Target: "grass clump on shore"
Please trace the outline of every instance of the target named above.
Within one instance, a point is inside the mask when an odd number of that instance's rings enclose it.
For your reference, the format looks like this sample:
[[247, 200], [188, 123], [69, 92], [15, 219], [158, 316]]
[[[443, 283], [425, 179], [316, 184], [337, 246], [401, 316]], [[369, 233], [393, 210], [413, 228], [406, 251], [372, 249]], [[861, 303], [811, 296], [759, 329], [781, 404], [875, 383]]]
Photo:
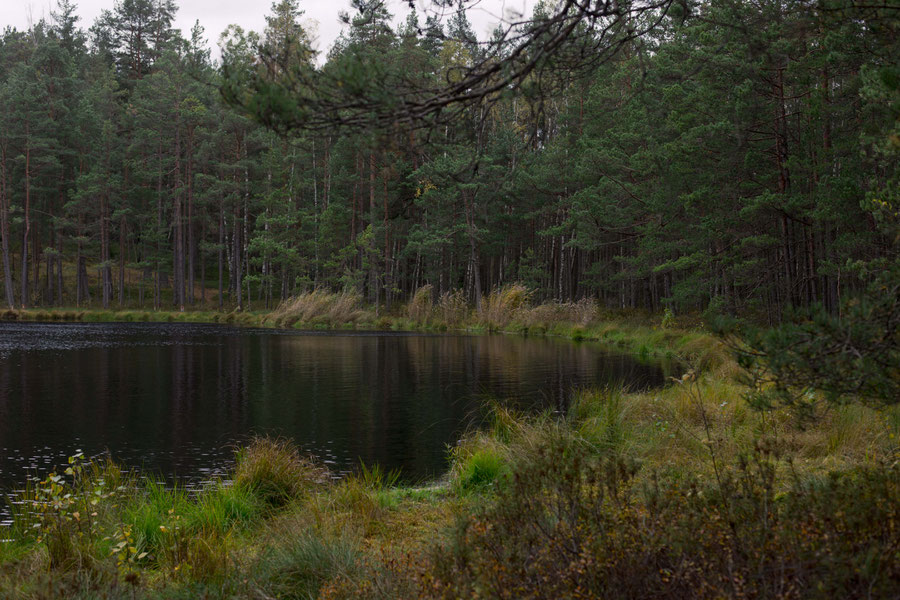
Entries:
[[482, 300], [482, 306], [477, 321], [491, 331], [502, 330], [512, 322], [522, 310], [526, 308], [529, 300], [529, 290], [521, 284], [509, 284], [493, 290]]
[[408, 318], [414, 322], [424, 325], [428, 325], [432, 321], [434, 314], [434, 306], [432, 298], [434, 293], [433, 285], [425, 285], [416, 290], [408, 304], [406, 310]]
[[313, 463], [310, 459], [301, 456], [296, 447], [288, 441], [268, 438], [256, 438], [247, 446], [237, 451], [237, 461], [233, 478], [235, 488], [247, 490], [269, 507], [280, 507], [297, 497], [312, 485], [323, 483], [329, 479], [327, 471]]
[[318, 597], [321, 589], [327, 582], [340, 578], [352, 578], [357, 574], [362, 553], [358, 540], [348, 534], [331, 534], [312, 531], [306, 527], [279, 529], [276, 538], [267, 543], [255, 561], [253, 571], [257, 586], [264, 589], [275, 598], [304, 600]]
[[417, 289], [405, 309], [405, 317], [394, 321], [405, 328], [420, 328], [444, 330], [466, 328], [470, 325], [472, 311], [462, 290], [447, 291], [436, 297], [433, 286], [427, 284]]
[[270, 498], [256, 490], [237, 485], [227, 485], [217, 482], [201, 494], [186, 508], [184, 516], [184, 527], [191, 531], [225, 534], [233, 530], [246, 527], [259, 520], [268, 504]]
[[461, 492], [478, 491], [501, 484], [505, 476], [510, 472], [506, 460], [501, 452], [493, 448], [487, 447], [480, 447], [470, 452], [463, 458], [458, 458], [454, 464], [455, 469], [452, 475], [455, 487]]
[[360, 308], [361, 298], [358, 294], [347, 291], [336, 293], [318, 288], [308, 292], [302, 293], [285, 301], [269, 315], [268, 319], [277, 326], [288, 328], [298, 325], [326, 325], [330, 327], [338, 327], [344, 324], [357, 322], [365, 316], [365, 312]]

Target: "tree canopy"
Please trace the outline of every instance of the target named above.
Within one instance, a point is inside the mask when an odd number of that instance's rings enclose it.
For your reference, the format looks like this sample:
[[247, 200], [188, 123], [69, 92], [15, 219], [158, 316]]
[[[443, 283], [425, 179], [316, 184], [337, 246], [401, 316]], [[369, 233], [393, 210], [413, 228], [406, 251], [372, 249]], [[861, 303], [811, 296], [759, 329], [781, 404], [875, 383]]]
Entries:
[[380, 1], [356, 0], [345, 17], [347, 27], [327, 56], [317, 58], [302, 24], [303, 3], [280, 0], [271, 5], [265, 29], [254, 33], [234, 24], [221, 35], [222, 63], [212, 61], [200, 23], [187, 34], [174, 29], [175, 2], [118, 2], [87, 29], [80, 27], [72, 0], [61, 0], [51, 19], [24, 31], [8, 29], [0, 36], [0, 231], [5, 302], [11, 306], [81, 304], [269, 306], [306, 287], [351, 288], [384, 307], [406, 300], [427, 283], [437, 296], [461, 288], [471, 302], [503, 283], [525, 281], [537, 300], [572, 301], [589, 297], [610, 308], [731, 313], [774, 325], [795, 309], [820, 304], [825, 314], [841, 316], [845, 301], [871, 287], [878, 262], [897, 260], [897, 243], [880, 223], [897, 208], [898, 12], [892, 6], [798, 0], [545, 4], [483, 41], [474, 37], [464, 2], [441, 2], [446, 18], [413, 12], [398, 27]]

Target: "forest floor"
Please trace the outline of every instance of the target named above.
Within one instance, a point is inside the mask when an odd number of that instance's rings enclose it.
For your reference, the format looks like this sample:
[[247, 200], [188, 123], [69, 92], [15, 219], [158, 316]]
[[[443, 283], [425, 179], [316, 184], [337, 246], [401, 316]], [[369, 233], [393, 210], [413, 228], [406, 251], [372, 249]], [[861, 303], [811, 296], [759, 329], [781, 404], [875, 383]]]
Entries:
[[529, 306], [515, 299], [501, 310], [493, 298], [477, 313], [449, 301], [412, 303], [400, 314], [376, 316], [352, 298], [312, 293], [274, 311], [256, 313], [33, 311], [0, 314], [4, 318], [48, 320], [227, 322], [252, 326], [502, 331], [604, 341], [640, 355], [671, 357], [684, 362], [685, 374], [659, 389], [635, 393], [613, 387], [579, 393], [567, 415], [517, 415], [495, 402], [487, 428], [471, 432], [450, 452], [447, 476], [429, 485], [408, 487], [375, 466], [340, 481], [286, 442], [261, 438], [238, 452], [234, 473], [196, 495], [165, 489], [138, 474], [124, 474], [113, 464], [85, 464], [75, 457], [68, 471], [29, 488], [26, 504], [18, 504], [10, 541], [0, 544], [0, 598], [412, 598], [823, 597], [891, 597], [900, 586], [900, 410], [819, 404], [812, 419], [802, 420], [789, 406], [758, 412], [747, 404], [741, 371], [722, 342], [699, 327], [640, 315], [612, 322], [586, 304]]

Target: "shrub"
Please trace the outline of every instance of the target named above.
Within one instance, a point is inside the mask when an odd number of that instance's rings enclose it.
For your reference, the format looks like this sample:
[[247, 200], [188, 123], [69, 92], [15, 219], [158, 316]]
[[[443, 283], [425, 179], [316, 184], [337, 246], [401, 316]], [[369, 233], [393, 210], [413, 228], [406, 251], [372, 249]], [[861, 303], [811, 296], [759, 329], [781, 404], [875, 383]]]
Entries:
[[895, 559], [900, 538], [900, 465], [883, 465], [838, 472], [820, 480], [780, 479], [777, 474], [791, 471], [771, 445], [761, 442], [728, 470], [717, 483], [703, 483], [691, 477], [665, 480], [655, 477], [642, 489], [635, 485], [637, 464], [617, 456], [597, 456], [562, 430], [537, 451], [515, 463], [508, 481], [489, 502], [464, 519], [448, 540], [433, 551], [418, 577], [422, 597], [546, 598], [551, 597], [607, 598], [840, 597], [890, 597], [900, 582], [900, 562]]
[[863, 403], [878, 407], [900, 404], [900, 301], [900, 259], [895, 258], [885, 262], [877, 261], [876, 274], [862, 294], [844, 301], [839, 315], [832, 314], [820, 305], [786, 311], [785, 322], [771, 329], [745, 326], [740, 328], [736, 322], [723, 319], [717, 323], [718, 332], [729, 339], [740, 365], [747, 370], [748, 400], [758, 408], [769, 408], [782, 403], [808, 412], [813, 407], [810, 401], [820, 391], [830, 403]]
[[676, 327], [677, 325], [675, 314], [673, 310], [669, 307], [666, 307], [661, 321], [661, 329], [668, 329]]
[[118, 466], [109, 461], [83, 462], [84, 457], [81, 453], [69, 458], [69, 465], [62, 474], [51, 472], [45, 480], [35, 484], [29, 483], [19, 497], [20, 503], [13, 505], [13, 535], [20, 539], [31, 539], [46, 548], [50, 568], [62, 570], [92, 569], [98, 557], [108, 545], [103, 538], [102, 522], [117, 510], [117, 502], [126, 498], [133, 490], [133, 482], [122, 473]]

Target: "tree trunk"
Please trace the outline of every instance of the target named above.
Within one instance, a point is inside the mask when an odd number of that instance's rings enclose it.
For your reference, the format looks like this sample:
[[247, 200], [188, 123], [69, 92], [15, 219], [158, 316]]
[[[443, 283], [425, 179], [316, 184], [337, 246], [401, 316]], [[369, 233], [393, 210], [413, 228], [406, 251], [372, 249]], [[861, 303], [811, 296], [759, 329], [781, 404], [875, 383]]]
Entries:
[[56, 264], [57, 270], [56, 274], [57, 280], [56, 292], [57, 296], [57, 306], [63, 306], [63, 235], [61, 230], [56, 232], [57, 257]]
[[480, 267], [478, 258], [474, 219], [474, 197], [470, 203], [467, 198], [467, 194], [464, 189], [462, 192], [467, 220], [467, 231], [469, 240], [470, 252], [469, 262], [472, 276], [473, 293], [476, 310], [480, 313], [482, 309], [482, 290], [480, 274]]
[[154, 310], [159, 311], [161, 303], [161, 281], [162, 275], [161, 271], [162, 261], [162, 256], [161, 241], [163, 222], [162, 189], [162, 151], [161, 134], [159, 143], [158, 141], [157, 154], [158, 169], [157, 178], [157, 219], [155, 269], [154, 304]]
[[[787, 166], [788, 158], [788, 138], [784, 86], [784, 68], [779, 68], [777, 82], [774, 86], [774, 96], [776, 100], [774, 129], [776, 166], [778, 173], [778, 192], [785, 198], [790, 190], [790, 173]], [[793, 240], [793, 226], [786, 214], [782, 214], [781, 219], [782, 242], [784, 255], [785, 291], [785, 297], [788, 302], [793, 305], [797, 304], [795, 279], [796, 273]]]
[[237, 305], [237, 310], [243, 310], [242, 285], [242, 255], [241, 232], [241, 207], [239, 202], [235, 202], [233, 211], [232, 238], [232, 285]]
[[385, 172], [382, 177], [383, 183], [383, 213], [384, 248], [383, 261], [384, 266], [383, 283], [386, 310], [390, 310], [391, 304], [391, 289], [392, 285], [391, 268], [391, 258], [390, 245], [391, 241], [389, 227], [389, 213], [388, 198], [387, 175]]
[[40, 282], [41, 252], [40, 225], [39, 221], [32, 237], [32, 250], [31, 263], [33, 267], [33, 274], [32, 278], [34, 289], [32, 292], [36, 297], [39, 304], [41, 296], [40, 291]]
[[218, 308], [221, 312], [223, 308], [223, 295], [224, 265], [225, 239], [225, 216], [224, 199], [220, 198], [218, 235]]
[[[206, 299], [205, 288], [206, 290], [206, 263], [205, 258], [201, 250], [198, 254], [200, 265], [200, 274], [201, 284], [200, 297], [201, 305], [205, 305]], [[201, 248], [206, 235], [206, 219], [202, 219], [201, 222], [200, 242]]]
[[100, 235], [101, 246], [102, 302], [104, 310], [109, 308], [112, 282], [111, 281], [110, 257], [108, 197], [105, 193], [101, 196]]
[[[314, 217], [314, 273], [313, 277], [314, 287], [318, 287], [319, 279], [319, 268], [320, 264], [319, 247], [319, 211], [318, 186], [316, 166], [316, 146], [314, 140], [312, 144], [312, 159], [313, 181]], [[291, 184], [293, 180], [293, 162], [291, 168]]]
[[375, 187], [376, 173], [375, 175], [376, 163], [374, 150], [370, 150], [369, 161], [369, 222], [372, 229], [372, 237], [369, 250], [370, 262], [370, 295], [374, 295], [374, 300], [376, 316], [379, 314], [379, 294], [377, 268], [375, 261], [375, 246], [374, 225], [376, 221]]
[[12, 272], [10, 257], [9, 244], [10, 229], [9, 224], [9, 200], [7, 194], [7, 156], [5, 146], [0, 155], [0, 246], [2, 246], [2, 257], [4, 281], [5, 299], [10, 309], [15, 308], [15, 303]]
[[173, 267], [173, 302], [182, 313], [185, 307], [184, 288], [184, 248], [181, 188], [180, 129], [176, 124], [175, 146], [174, 199], [174, 209], [173, 222], [174, 230]]
[[188, 139], [188, 153], [186, 159], [187, 203], [187, 259], [188, 279], [187, 283], [188, 303], [193, 306], [195, 300], [194, 290], [195, 282], [195, 254], [196, 252], [194, 234], [193, 208], [192, 165], [193, 141], [193, 130], [191, 130]]
[[23, 238], [21, 253], [21, 305], [23, 309], [28, 308], [28, 285], [29, 281], [28, 262], [28, 246], [30, 227], [30, 158], [29, 127], [26, 122], [25, 131], [26, 138], [25, 153], [25, 193]]
[[127, 227], [125, 218], [123, 215], [120, 219], [119, 242], [119, 278], [118, 301], [120, 307], [124, 305], [125, 289], [125, 281], [126, 249], [125, 239], [126, 241]]

